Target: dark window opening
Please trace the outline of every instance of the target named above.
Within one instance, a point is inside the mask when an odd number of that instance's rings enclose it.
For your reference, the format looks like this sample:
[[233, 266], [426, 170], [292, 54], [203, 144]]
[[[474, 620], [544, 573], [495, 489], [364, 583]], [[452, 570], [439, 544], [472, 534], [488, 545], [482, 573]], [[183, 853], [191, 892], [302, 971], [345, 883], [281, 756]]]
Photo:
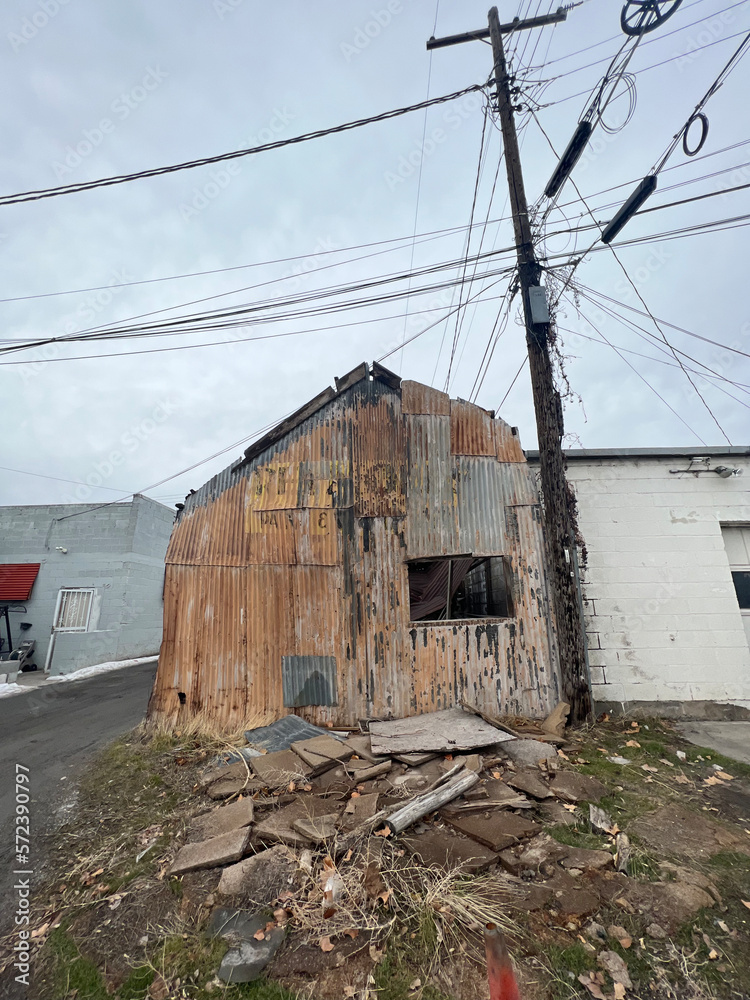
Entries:
[[750, 571], [732, 571], [732, 576], [737, 596], [740, 609], [745, 610], [750, 610]]
[[504, 618], [513, 616], [509, 569], [505, 556], [480, 557], [457, 556], [431, 560], [420, 560], [409, 564], [410, 620], [415, 621], [439, 621], [484, 618]]

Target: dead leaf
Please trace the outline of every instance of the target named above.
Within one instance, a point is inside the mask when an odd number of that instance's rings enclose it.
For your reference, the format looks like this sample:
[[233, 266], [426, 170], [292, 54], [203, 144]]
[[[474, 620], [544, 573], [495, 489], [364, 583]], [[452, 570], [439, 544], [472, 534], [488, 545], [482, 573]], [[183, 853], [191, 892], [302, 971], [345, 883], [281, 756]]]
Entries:
[[747, 901], [743, 899], [742, 901], [741, 899], [742, 904], [747, 908], [750, 909], [750, 901]]
[[563, 808], [572, 813], [576, 811], [577, 807], [575, 804], [565, 803], [563, 803]]
[[658, 773], [658, 769], [648, 764], [644, 764], [640, 766], [642, 770], [652, 773]]
[[717, 924], [721, 930], [725, 933], [730, 934], [730, 929], [726, 922], [722, 920], [717, 920]]
[[569, 757], [562, 750], [558, 749], [557, 751], [557, 755], [563, 759], [565, 760], [569, 760]]
[[352, 986], [345, 986], [344, 989], [344, 996], [345, 1000], [351, 1000], [351, 998], [355, 998], [357, 994], [356, 988]]
[[345, 863], [346, 862], [350, 861], [353, 855], [353, 850], [349, 849], [346, 854], [344, 858]]
[[353, 791], [351, 794], [351, 799], [355, 799], [359, 797], [361, 793], [357, 791]]
[[386, 824], [384, 828], [380, 831], [376, 831], [374, 835], [380, 837], [386, 838], [386, 837], [390, 836], [391, 832], [391, 828]]
[[625, 746], [629, 747], [633, 747], [640, 748], [641, 746], [639, 742], [635, 740], [630, 740], [626, 742]]
[[167, 984], [161, 975], [157, 973], [149, 988], [148, 995], [152, 1000], [165, 1000], [169, 996], [170, 990]]
[[261, 941], [265, 939], [266, 932], [264, 928], [256, 931], [253, 936], [255, 940]]
[[582, 974], [578, 976], [578, 981], [589, 990], [589, 991], [596, 1000], [607, 1000], [600, 987], [595, 981], [590, 979], [587, 975]]
[[729, 781], [734, 780], [734, 776], [722, 770], [716, 771], [716, 777], [717, 777], [724, 781]]
[[674, 764], [667, 759], [660, 759], [660, 762], [669, 767], [672, 768], [674, 767]]
[[415, 978], [411, 983], [409, 987], [409, 991], [412, 992], [418, 989], [422, 984], [421, 978]]
[[347, 936], [354, 940], [358, 937], [360, 932], [358, 928], [348, 929], [343, 932], [344, 936]]
[[615, 1000], [623, 1000], [626, 996], [626, 990], [623, 984], [616, 982], [614, 985], [614, 996]]
[[384, 905], [387, 905], [389, 899], [391, 895], [391, 889], [386, 889], [385, 891], [380, 893], [376, 898], [382, 901]]
[[676, 783], [685, 784], [691, 784], [690, 780], [683, 774], [677, 774], [674, 779]]
[[385, 948], [379, 950], [374, 944], [370, 944], [369, 949], [369, 954], [370, 958], [375, 964], [379, 964], [382, 960], [385, 954]]
[[319, 945], [322, 951], [327, 953], [330, 952], [334, 949], [334, 945], [331, 941], [330, 936], [324, 936], [319, 939]]
[[496, 779], [501, 779], [503, 774], [499, 771], [495, 770], [493, 771], [492, 772], [492, 777]]
[[715, 776], [711, 776], [703, 780], [705, 785], [711, 786], [720, 785], [723, 783]]
[[711, 949], [708, 956], [709, 960], [715, 960], [719, 958], [719, 954], [715, 949]]
[[34, 939], [38, 938], [45, 934], [49, 928], [51, 922], [47, 921], [31, 932], [30, 938]]

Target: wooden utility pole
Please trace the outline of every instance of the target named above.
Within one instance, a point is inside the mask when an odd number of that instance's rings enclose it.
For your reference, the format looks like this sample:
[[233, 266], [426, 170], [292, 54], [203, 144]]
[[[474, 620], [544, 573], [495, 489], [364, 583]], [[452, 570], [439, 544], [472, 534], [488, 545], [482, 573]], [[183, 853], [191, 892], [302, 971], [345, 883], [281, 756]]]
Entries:
[[511, 90], [502, 35], [566, 19], [564, 10], [546, 17], [500, 24], [497, 7], [493, 7], [488, 14], [488, 29], [427, 41], [428, 49], [489, 36], [492, 45], [497, 102], [503, 140], [517, 255], [539, 447], [540, 467], [553, 608], [555, 615], [564, 699], [571, 704], [571, 721], [582, 721], [592, 713], [587, 671], [585, 637], [575, 573], [576, 541], [574, 498], [566, 479], [562, 443], [564, 430], [561, 398], [555, 386], [549, 347], [550, 324], [545, 290], [541, 286], [542, 269], [535, 256], [518, 144]]

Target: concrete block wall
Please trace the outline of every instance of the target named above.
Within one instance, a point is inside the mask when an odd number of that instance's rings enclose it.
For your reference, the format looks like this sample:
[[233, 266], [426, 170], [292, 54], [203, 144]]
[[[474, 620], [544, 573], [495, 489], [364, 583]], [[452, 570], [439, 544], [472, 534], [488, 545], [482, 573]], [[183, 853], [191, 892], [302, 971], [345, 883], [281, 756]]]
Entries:
[[750, 524], [750, 456], [712, 457], [711, 464], [743, 468], [744, 476], [724, 480], [714, 473], [672, 474], [670, 469], [688, 469], [688, 456], [580, 458], [575, 451], [568, 453], [568, 475], [578, 499], [580, 527], [589, 556], [583, 575], [586, 619], [593, 694], [598, 704], [631, 707], [678, 703], [675, 714], [705, 714], [698, 706], [713, 703], [750, 708], [750, 649], [736, 597], [722, 535], [722, 524]]
[[172, 510], [145, 497], [136, 497], [133, 501], [93, 510], [87, 505], [57, 505], [0, 507], [0, 562], [38, 562], [42, 565], [24, 614], [11, 614], [14, 641], [21, 639], [20, 621], [30, 621], [33, 627], [22, 635], [37, 642], [34, 660], [40, 670], [45, 664], [58, 593], [62, 587], [93, 588], [97, 594], [88, 633], [57, 633], [50, 672], [57, 675], [100, 662], [157, 654], [161, 643], [164, 558], [174, 517]]

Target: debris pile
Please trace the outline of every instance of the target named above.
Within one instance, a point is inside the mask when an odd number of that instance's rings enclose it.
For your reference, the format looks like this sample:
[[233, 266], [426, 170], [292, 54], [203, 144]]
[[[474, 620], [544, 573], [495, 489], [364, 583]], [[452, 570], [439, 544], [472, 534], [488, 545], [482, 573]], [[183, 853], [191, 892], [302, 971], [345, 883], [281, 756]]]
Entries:
[[[671, 924], [669, 913], [714, 905], [707, 888], [674, 880], [644, 888], [626, 876], [628, 839], [597, 804], [608, 791], [597, 779], [566, 768], [561, 726], [567, 714], [563, 705], [541, 726], [527, 723], [516, 729], [462, 707], [394, 721], [371, 721], [357, 733], [325, 731], [292, 716], [246, 734], [247, 746], [228, 754], [204, 773], [198, 791], [215, 800], [229, 800], [196, 817], [171, 865], [170, 876], [208, 868], [222, 869], [210, 897], [209, 932], [231, 943], [218, 974], [225, 983], [255, 980], [271, 961], [296, 968], [290, 953], [340, 966], [365, 949], [373, 961], [396, 916], [404, 917], [403, 900], [430, 895], [423, 880], [451, 879], [450, 873], [476, 879], [474, 908], [468, 905], [460, 918], [448, 905], [449, 922], [477, 931], [487, 920], [512, 926], [513, 912], [523, 911], [574, 931], [602, 907], [614, 903], [629, 912], [651, 907], [656, 925]], [[542, 827], [584, 823], [609, 837], [610, 850], [591, 850], [560, 843]], [[434, 906], [445, 909], [451, 883], [444, 881]], [[605, 950], [599, 964], [612, 975], [616, 963]], [[293, 937], [293, 947], [276, 956], [286, 937]], [[627, 988], [627, 978], [617, 967], [617, 983]]]

